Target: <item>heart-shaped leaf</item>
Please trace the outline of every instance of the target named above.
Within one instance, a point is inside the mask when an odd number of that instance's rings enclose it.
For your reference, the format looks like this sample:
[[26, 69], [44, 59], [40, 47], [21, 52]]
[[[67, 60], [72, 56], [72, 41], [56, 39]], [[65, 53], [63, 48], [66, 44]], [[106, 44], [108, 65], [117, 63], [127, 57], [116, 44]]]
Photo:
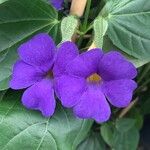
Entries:
[[[16, 60], [17, 58], [17, 49], [20, 44], [30, 37], [37, 33], [42, 32], [46, 32], [52, 34], [50, 35], [55, 35], [55, 28], [58, 23], [57, 17], [58, 15], [55, 9], [50, 5], [41, 0], [10, 0], [0, 4], [0, 55], [2, 55], [0, 63], [0, 68], [4, 70], [0, 72], [0, 91], [8, 88], [8, 77], [10, 77], [12, 66]], [[6, 54], [5, 56], [4, 58], [4, 54]], [[2, 79], [1, 77], [2, 75], [3, 77]]]
[[75, 118], [71, 111], [62, 107], [62, 106], [58, 104], [55, 114], [50, 118], [44, 118], [39, 112], [35, 111], [31, 111], [24, 108], [20, 102], [20, 95], [18, 92], [14, 92], [8, 91], [3, 98], [0, 103], [0, 149], [7, 150], [20, 150], [20, 148], [25, 149], [33, 149], [40, 150], [38, 149], [49, 150], [47, 149], [54, 150], [75, 150], [77, 146], [86, 136], [93, 122], [89, 120], [84, 120]]
[[150, 15], [150, 1], [144, 0], [108, 0], [100, 15], [104, 17], [108, 22], [108, 28], [107, 33], [112, 42], [123, 51], [132, 56], [136, 58], [143, 59], [149, 59], [150, 57], [149, 43], [150, 43]]

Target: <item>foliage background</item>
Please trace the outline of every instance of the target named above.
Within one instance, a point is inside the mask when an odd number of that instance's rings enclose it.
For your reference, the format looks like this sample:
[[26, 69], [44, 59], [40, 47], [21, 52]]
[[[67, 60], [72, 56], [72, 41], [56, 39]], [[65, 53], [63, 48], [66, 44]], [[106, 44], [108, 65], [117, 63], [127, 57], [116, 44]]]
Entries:
[[[79, 19], [75, 16], [68, 16], [70, 6], [70, 2], [66, 0], [64, 5], [64, 9], [58, 12], [45, 0], [0, 0], [0, 84], [0, 150], [18, 150], [21, 148], [24, 150], [28, 149], [55, 150], [101, 150], [109, 149], [120, 150], [135, 150], [140, 146], [139, 142], [140, 136], [139, 132], [143, 125], [144, 117], [150, 113], [150, 95], [149, 91], [150, 83], [150, 9], [150, 1], [144, 0], [93, 0], [88, 0], [86, 9], [84, 14], [80, 21], [79, 27], [77, 28]], [[56, 43], [59, 44], [60, 42], [70, 40], [75, 31], [77, 34], [77, 43], [81, 51], [85, 51], [92, 44], [93, 40], [97, 47], [103, 48], [104, 51], [109, 51], [113, 49], [117, 50], [124, 54], [129, 60], [133, 62], [138, 69], [138, 76], [136, 79], [138, 87], [134, 94], [132, 106], [125, 109], [113, 109], [113, 114], [111, 120], [103, 124], [98, 124], [90, 120], [82, 120], [75, 117], [70, 110], [64, 108], [58, 103], [55, 115], [51, 118], [43, 118], [40, 113], [35, 111], [30, 111], [24, 108], [20, 102], [22, 91], [14, 91], [10, 89], [8, 84], [12, 73], [12, 67], [17, 58], [17, 47], [22, 43], [34, 35], [40, 32], [47, 32], [54, 38]]]

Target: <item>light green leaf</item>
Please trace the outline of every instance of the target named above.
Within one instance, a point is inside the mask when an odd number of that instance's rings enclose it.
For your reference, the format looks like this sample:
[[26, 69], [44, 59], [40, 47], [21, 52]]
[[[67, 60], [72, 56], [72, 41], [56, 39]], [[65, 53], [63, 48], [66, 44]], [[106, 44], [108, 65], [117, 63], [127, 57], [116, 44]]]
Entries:
[[129, 55], [142, 60], [143, 59], [149, 59], [150, 57], [149, 42], [150, 44], [150, 26], [149, 28], [150, 22], [150, 1], [144, 0], [108, 0], [106, 4], [101, 13], [101, 14], [108, 22], [108, 29], [107, 33], [110, 38], [114, 44]]
[[125, 56], [128, 58], [126, 59], [128, 59], [133, 63], [136, 68], [138, 68], [150, 62], [150, 58], [141, 59], [137, 59], [133, 57], [126, 54]]
[[98, 17], [98, 18], [94, 20], [94, 42], [96, 45], [96, 47], [101, 48], [103, 47], [103, 38], [107, 30], [108, 26], [108, 22], [102, 17]]
[[107, 52], [113, 50], [119, 51], [121, 53], [131, 62], [133, 63], [136, 68], [138, 68], [148, 63], [149, 61], [150, 63], [150, 58], [144, 59], [138, 59], [129, 55], [128, 54], [124, 52], [112, 43], [112, 42], [106, 35], [104, 38], [103, 50]]
[[33, 1], [27, 0], [10, 0], [5, 2], [0, 5], [0, 69], [1, 67], [0, 74], [0, 90], [7, 89], [8, 87], [8, 82], [7, 82], [11, 74], [12, 68], [13, 65], [17, 58], [17, 49], [20, 44], [28, 39], [35, 34], [41, 32], [45, 32], [49, 33], [53, 36], [55, 36], [55, 28], [58, 23], [57, 16], [58, 15], [56, 11], [48, 4], [40, 0], [31, 0]]
[[62, 42], [67, 41], [71, 41], [71, 39], [78, 25], [78, 21], [76, 17], [74, 16], [69, 16], [67, 17], [66, 17], [62, 20], [61, 25], [62, 40]]
[[60, 105], [58, 104], [55, 114], [50, 118], [45, 118], [38, 112], [25, 109], [20, 102], [20, 94], [16, 92], [9, 91], [0, 103], [0, 134], [0, 149], [7, 150], [18, 150], [22, 149], [51, 150], [75, 150], [77, 146], [87, 135], [92, 124], [92, 121], [88, 120], [84, 120], [75, 118], [71, 111], [72, 110], [65, 109]]
[[0, 4], [6, 1], [8, 0], [0, 0]]

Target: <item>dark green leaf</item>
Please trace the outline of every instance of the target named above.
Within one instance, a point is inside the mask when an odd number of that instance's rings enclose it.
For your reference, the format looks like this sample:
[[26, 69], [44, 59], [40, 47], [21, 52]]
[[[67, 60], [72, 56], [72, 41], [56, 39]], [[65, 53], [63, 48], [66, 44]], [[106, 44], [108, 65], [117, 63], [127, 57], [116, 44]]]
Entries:
[[101, 135], [106, 143], [110, 146], [112, 145], [113, 141], [114, 127], [111, 123], [106, 123], [102, 125], [100, 129]]
[[128, 112], [127, 116], [128, 118], [132, 118], [135, 119], [135, 126], [139, 129], [141, 129], [143, 125], [143, 117], [141, 112], [139, 108], [133, 108]]
[[127, 118], [123, 118], [116, 121], [116, 129], [120, 132], [127, 132], [128, 131], [135, 126], [135, 121], [136, 120]]
[[[144, 100], [141, 106], [141, 110], [143, 115], [145, 115], [150, 114], [150, 96], [148, 97], [147, 98], [145, 94], [145, 102]], [[149, 91], [148, 92], [149, 94]], [[142, 100], [142, 99], [141, 98], [141, 100]]]
[[123, 118], [122, 118], [116, 121], [116, 129], [113, 136], [113, 143], [112, 147], [116, 150], [129, 150], [133, 149], [131, 150], [136, 150], [138, 145], [139, 139], [139, 132], [137, 128], [136, 129], [135, 119]]
[[39, 112], [35, 111], [26, 110], [20, 103], [20, 94], [15, 92], [11, 92], [9, 91], [0, 103], [0, 149], [7, 150], [12, 150], [29, 149], [33, 149], [40, 150], [38, 149], [49, 150], [75, 150], [77, 146], [87, 135], [92, 124], [92, 121], [86, 120], [76, 119], [70, 110], [65, 109], [58, 104], [55, 114], [50, 118], [44, 118]]
[[137, 148], [139, 140], [139, 133], [137, 129], [136, 128], [132, 128], [126, 132], [122, 132], [122, 133], [118, 131], [115, 131], [114, 133], [113, 142], [114, 140], [113, 145], [113, 149], [118, 150], [137, 150]]
[[139, 139], [139, 132], [137, 128], [136, 127], [135, 120], [133, 119], [125, 118], [117, 120], [112, 126], [112, 123], [110, 122], [105, 124], [101, 126], [101, 134], [104, 140], [111, 148], [111, 149], [118, 150], [136, 150], [138, 145]]
[[8, 52], [9, 51], [4, 51], [0, 52], [0, 62], [4, 60]]
[[77, 150], [105, 150], [105, 144], [103, 140], [99, 134], [100, 133], [96, 133], [92, 132], [78, 147]]
[[10, 78], [12, 67], [17, 58], [17, 53], [16, 51], [19, 45], [27, 39], [37, 33], [42, 32], [46, 32], [52, 34], [52, 36], [55, 36], [55, 32], [56, 24], [58, 24], [57, 16], [57, 12], [48, 4], [40, 0], [10, 0], [5, 2], [0, 5], [0, 57], [3, 53], [3, 57], [1, 57], [0, 66], [1, 69], [0, 74], [0, 90], [3, 90], [8, 88], [8, 79]]
[[0, 91], [0, 102], [2, 100], [6, 92], [7, 91]]

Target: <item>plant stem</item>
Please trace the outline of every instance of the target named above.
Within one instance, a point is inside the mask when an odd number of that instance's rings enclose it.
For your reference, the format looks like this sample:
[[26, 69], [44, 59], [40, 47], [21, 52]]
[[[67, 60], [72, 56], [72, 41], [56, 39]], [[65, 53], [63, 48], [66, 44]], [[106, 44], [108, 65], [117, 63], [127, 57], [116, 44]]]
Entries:
[[83, 14], [86, 6], [87, 0], [72, 0], [70, 12], [71, 15], [75, 15], [79, 17], [81, 17]]
[[87, 0], [87, 4], [84, 17], [83, 25], [81, 26], [81, 30], [83, 33], [80, 38], [78, 42], [78, 43], [79, 48], [83, 40], [84, 34], [86, 33], [87, 29], [88, 19], [90, 11], [91, 4], [91, 0]]
[[137, 102], [138, 100], [138, 98], [137, 98], [131, 102], [128, 107], [124, 108], [121, 112], [119, 116], [119, 118], [123, 118], [131, 109]]
[[83, 25], [83, 31], [85, 31], [87, 29], [88, 19], [90, 11], [91, 4], [91, 0], [88, 0], [87, 3], [87, 7], [86, 8], [84, 20]]
[[[83, 14], [86, 6], [87, 0], [72, 0], [70, 12], [70, 15], [75, 15], [79, 17], [81, 17]], [[75, 32], [72, 38], [72, 42], [73, 40], [75, 43], [76, 39], [76, 35]]]

